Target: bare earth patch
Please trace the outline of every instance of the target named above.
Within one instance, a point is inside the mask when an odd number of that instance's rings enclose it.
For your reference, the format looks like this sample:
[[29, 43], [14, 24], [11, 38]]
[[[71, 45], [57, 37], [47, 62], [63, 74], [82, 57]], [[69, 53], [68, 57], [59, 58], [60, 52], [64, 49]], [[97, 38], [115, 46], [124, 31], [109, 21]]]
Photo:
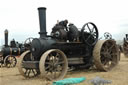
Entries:
[[[111, 71], [107, 72], [100, 72], [94, 69], [90, 70], [84, 70], [69, 72], [67, 74], [65, 77], [65, 78], [78, 77], [86, 77], [86, 80], [83, 82], [79, 84], [76, 85], [92, 85], [89, 82], [89, 80], [96, 77], [97, 76], [98, 76], [107, 80], [111, 80], [112, 82], [113, 83], [109, 85], [128, 85], [128, 58], [125, 58], [123, 54], [121, 54], [121, 60], [117, 66]], [[20, 74], [17, 67], [13, 68], [7, 68], [3, 67], [5, 68], [0, 68], [0, 85], [52, 85], [52, 82], [49, 82], [44, 79], [42, 79], [39, 77], [31, 79], [26, 79], [20, 75]]]

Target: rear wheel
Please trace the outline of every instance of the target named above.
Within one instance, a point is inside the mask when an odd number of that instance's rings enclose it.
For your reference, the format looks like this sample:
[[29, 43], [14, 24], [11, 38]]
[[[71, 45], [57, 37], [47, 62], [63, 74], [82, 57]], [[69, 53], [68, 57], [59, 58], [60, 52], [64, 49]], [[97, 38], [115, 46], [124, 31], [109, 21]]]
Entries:
[[110, 70], [118, 64], [119, 58], [119, 51], [117, 47], [116, 42], [113, 40], [99, 40], [95, 46], [93, 51], [94, 61], [96, 68], [102, 71], [109, 71]]
[[63, 78], [67, 72], [68, 66], [67, 58], [66, 58], [65, 54], [61, 51], [57, 49], [53, 49], [46, 51], [41, 57], [39, 65], [40, 70], [41, 74], [41, 77], [47, 78], [49, 80], [58, 80]]

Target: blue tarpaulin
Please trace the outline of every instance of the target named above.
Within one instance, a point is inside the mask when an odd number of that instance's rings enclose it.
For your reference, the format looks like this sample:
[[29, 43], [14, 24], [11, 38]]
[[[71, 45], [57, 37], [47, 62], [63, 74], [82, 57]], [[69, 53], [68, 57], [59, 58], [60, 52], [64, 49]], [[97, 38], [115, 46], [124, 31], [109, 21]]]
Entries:
[[66, 78], [66, 79], [53, 82], [53, 85], [71, 85], [80, 83], [84, 81], [85, 80], [87, 79], [85, 77], [81, 77], [79, 78]]

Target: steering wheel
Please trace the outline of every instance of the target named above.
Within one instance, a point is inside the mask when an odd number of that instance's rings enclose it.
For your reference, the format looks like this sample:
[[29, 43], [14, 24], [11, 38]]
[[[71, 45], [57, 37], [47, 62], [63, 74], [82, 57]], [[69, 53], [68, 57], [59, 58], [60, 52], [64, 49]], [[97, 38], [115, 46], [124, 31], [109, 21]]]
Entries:
[[33, 37], [30, 37], [26, 39], [24, 43], [25, 48], [29, 49], [32, 43]]
[[84, 43], [88, 44], [90, 46], [96, 45], [95, 44], [98, 40], [99, 33], [98, 32], [97, 26], [93, 23], [91, 22], [87, 22], [89, 23], [84, 24], [81, 30], [82, 38]]
[[104, 35], [105, 39], [112, 39], [112, 35], [108, 32], [105, 32]]

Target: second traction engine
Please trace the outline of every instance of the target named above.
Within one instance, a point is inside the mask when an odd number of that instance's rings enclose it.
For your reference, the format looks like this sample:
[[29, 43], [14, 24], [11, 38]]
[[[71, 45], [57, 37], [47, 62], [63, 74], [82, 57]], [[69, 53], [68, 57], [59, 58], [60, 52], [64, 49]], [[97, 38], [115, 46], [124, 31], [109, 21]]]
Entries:
[[99, 36], [98, 30], [95, 24], [91, 22], [89, 22], [83, 25], [83, 26], [80, 31], [75, 25], [71, 23], [70, 25], [68, 22], [68, 20], [64, 20], [57, 23], [52, 29], [51, 35], [47, 35], [46, 28], [46, 8], [42, 7], [37, 9], [39, 10], [39, 12], [40, 30], [39, 35], [40, 33], [40, 37], [38, 38], [34, 38], [31, 43], [30, 48], [29, 50], [25, 52], [21, 55], [20, 60], [18, 65], [19, 71], [24, 77], [29, 77], [27, 78], [34, 77], [35, 77], [39, 75], [50, 80], [58, 80], [63, 78], [69, 69], [73, 67], [73, 68], [77, 69], [78, 68], [88, 69], [92, 66], [95, 65], [97, 68], [98, 69], [102, 71], [108, 71], [110, 70], [117, 65], [119, 59], [118, 58], [118, 51], [116, 43], [116, 41], [112, 39], [102, 40], [98, 40], [98, 34]]
[[127, 57], [128, 59], [128, 34], [126, 34], [124, 39], [123, 42], [123, 52], [126, 58]]
[[16, 56], [18, 56], [25, 51], [25, 49], [22, 43], [19, 43], [14, 40], [14, 38], [11, 42], [10, 40], [10, 46], [8, 43], [8, 30], [6, 29], [4, 33], [5, 39], [5, 43], [2, 47], [0, 53], [0, 67], [6, 66], [7, 67], [15, 67], [17, 62]]

